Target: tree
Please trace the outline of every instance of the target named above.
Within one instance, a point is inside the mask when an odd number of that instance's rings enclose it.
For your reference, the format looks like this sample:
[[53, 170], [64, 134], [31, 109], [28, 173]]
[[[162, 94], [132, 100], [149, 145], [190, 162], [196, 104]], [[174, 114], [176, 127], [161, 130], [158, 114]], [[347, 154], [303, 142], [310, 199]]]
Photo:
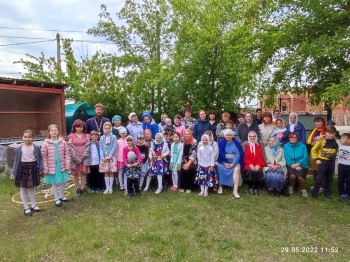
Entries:
[[130, 99], [134, 110], [139, 112], [146, 109], [158, 113], [169, 110], [169, 106], [166, 102], [165, 95], [169, 87], [166, 84], [169, 78], [167, 69], [172, 49], [172, 34], [169, 29], [171, 22], [169, 4], [164, 0], [145, 0], [140, 3], [130, 0], [126, 0], [122, 9], [116, 14], [119, 21], [126, 24], [118, 26], [113, 20], [105, 5], [101, 5], [100, 21], [98, 23], [97, 27], [91, 29], [87, 32], [96, 36], [103, 36], [115, 43], [120, 53], [114, 55], [117, 62], [124, 69], [118, 73], [130, 89]]
[[255, 71], [260, 71], [261, 81], [259, 88], [262, 93], [274, 97], [279, 91], [301, 93], [306, 91], [310, 94], [312, 103], [326, 102], [331, 105], [337, 103], [350, 92], [350, 58], [349, 54], [350, 46], [349, 38], [350, 34], [350, 0], [311, 0], [307, 1], [291, 0], [276, 0], [274, 1], [267, 1], [265, 9], [258, 11], [258, 6], [254, 10], [254, 26], [256, 33], [249, 40], [254, 47], [255, 51], [251, 57], [257, 60]]

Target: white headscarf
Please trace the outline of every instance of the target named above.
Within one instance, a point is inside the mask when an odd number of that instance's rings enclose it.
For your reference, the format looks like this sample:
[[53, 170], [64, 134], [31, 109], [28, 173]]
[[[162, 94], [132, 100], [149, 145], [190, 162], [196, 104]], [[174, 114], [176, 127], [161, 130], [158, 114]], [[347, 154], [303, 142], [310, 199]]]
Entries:
[[[256, 146], [258, 145], [257, 138], [258, 140], [257, 135], [254, 131], [250, 131], [248, 134], [248, 145], [250, 146], [250, 150], [253, 154], [255, 157], [256, 153]], [[250, 135], [251, 133], [255, 135], [256, 136], [255, 138], [255, 142], [252, 142], [249, 137], [249, 133]]]
[[232, 131], [234, 130], [228, 129], [227, 129], [223, 130], [224, 136], [228, 135], [226, 134], [230, 134], [234, 136], [235, 134], [236, 136], [236, 132]]
[[[289, 130], [290, 132], [294, 132], [296, 125], [297, 127], [298, 121], [298, 115], [296, 113], [292, 112], [291, 114], [290, 112], [289, 119], [289, 123], [290, 127]], [[293, 124], [291, 123], [290, 118], [291, 115], [295, 115], [296, 117], [296, 122]]]

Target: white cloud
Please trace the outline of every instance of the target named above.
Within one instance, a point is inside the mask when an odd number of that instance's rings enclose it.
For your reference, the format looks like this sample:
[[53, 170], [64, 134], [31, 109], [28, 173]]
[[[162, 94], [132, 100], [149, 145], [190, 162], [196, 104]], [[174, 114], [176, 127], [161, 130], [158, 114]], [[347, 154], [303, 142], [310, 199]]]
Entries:
[[[26, 53], [38, 57], [42, 51], [46, 57], [56, 57], [56, 41], [19, 45], [10, 45], [8, 44], [41, 41], [45, 39], [32, 39], [34, 38], [56, 39], [56, 31], [23, 30], [17, 29], [7, 29], [3, 27], [14, 28], [49, 30], [76, 31], [81, 31], [85, 32], [90, 28], [96, 26], [99, 20], [100, 7], [101, 3], [97, 1], [77, 0], [48, 0], [44, 1], [38, 0], [13, 0], [9, 1], [0, 1], [0, 8], [2, 14], [0, 17], [0, 77], [20, 78], [21, 74], [14, 74], [12, 73], [25, 72], [21, 65], [12, 63], [25, 57]], [[109, 52], [113, 52], [117, 49], [112, 45], [84, 43], [73, 43], [73, 49], [77, 55], [87, 49], [90, 55], [94, 53], [98, 50]], [[96, 38], [85, 33], [59, 32], [65, 38], [71, 38], [79, 40], [90, 40], [101, 41], [106, 39], [100, 38]], [[116, 19], [115, 14], [124, 5], [124, 1], [118, 0], [104, 0], [103, 2], [107, 7], [113, 18]], [[10, 37], [26, 37], [29, 39], [13, 38]]]

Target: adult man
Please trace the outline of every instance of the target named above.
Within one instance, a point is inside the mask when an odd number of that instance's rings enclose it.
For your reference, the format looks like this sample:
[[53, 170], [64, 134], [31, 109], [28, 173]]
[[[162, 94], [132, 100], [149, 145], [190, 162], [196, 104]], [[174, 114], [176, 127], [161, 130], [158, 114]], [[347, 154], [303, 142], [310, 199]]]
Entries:
[[254, 120], [258, 125], [262, 124], [262, 110], [261, 108], [257, 108], [255, 112]]
[[184, 115], [186, 115], [182, 118], [181, 123], [181, 124], [185, 126], [186, 130], [187, 128], [193, 130], [193, 128], [195, 124], [197, 121], [196, 119], [191, 117], [192, 112], [189, 108], [185, 108], [184, 111]]
[[103, 127], [104, 123], [109, 122], [111, 121], [107, 118], [103, 117], [103, 106], [101, 103], [97, 103], [95, 106], [95, 117], [91, 118], [86, 121], [86, 125], [87, 133], [90, 134], [92, 130], [94, 130], [98, 132], [99, 136], [101, 136], [104, 134], [103, 131]]

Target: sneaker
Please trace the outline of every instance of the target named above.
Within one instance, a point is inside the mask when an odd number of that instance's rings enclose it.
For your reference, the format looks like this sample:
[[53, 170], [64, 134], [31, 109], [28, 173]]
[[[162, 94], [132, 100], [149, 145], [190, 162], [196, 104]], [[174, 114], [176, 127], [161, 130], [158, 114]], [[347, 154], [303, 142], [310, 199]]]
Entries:
[[32, 216], [32, 213], [30, 208], [26, 208], [28, 209], [24, 209], [24, 215], [27, 216]]
[[289, 186], [288, 189], [290, 195], [294, 194], [293, 193], [293, 187]]
[[60, 200], [56, 200], [55, 203], [56, 208], [57, 207], [61, 207], [62, 205], [61, 201]]
[[87, 191], [84, 187], [84, 189], [81, 189], [81, 195], [87, 195]]
[[303, 198], [304, 197], [308, 197], [308, 194], [306, 190], [301, 190]]
[[33, 207], [31, 207], [31, 211], [34, 212], [40, 212], [43, 210], [36, 206]]
[[148, 191], [149, 188], [147, 187], [145, 187], [143, 191], [145, 192]]
[[157, 194], [161, 193], [161, 192], [163, 188], [164, 187], [160, 187], [156, 190], [155, 194]]
[[233, 194], [234, 198], [239, 199], [240, 197], [239, 193], [235, 191], [233, 191]]
[[248, 190], [250, 195], [254, 195], [254, 192], [252, 188], [248, 188], [250, 189]]
[[80, 196], [82, 193], [82, 191], [79, 187], [77, 190], [76, 188], [75, 194], [76, 196]]
[[100, 188], [96, 188], [95, 191], [96, 193], [100, 193], [101, 191], [101, 189]]
[[318, 194], [319, 193], [323, 193], [324, 192], [324, 188], [320, 187]]
[[203, 196], [204, 194], [204, 192], [201, 192], [197, 195], [199, 196]]
[[178, 189], [178, 187], [174, 186], [174, 187], [173, 191], [177, 191]]
[[191, 190], [186, 190], [187, 195], [188, 194], [191, 193]]
[[113, 192], [112, 188], [111, 190], [110, 188], [107, 194], [112, 194]]
[[90, 188], [89, 192], [90, 190], [90, 193], [95, 193], [97, 191], [93, 188]]
[[181, 193], [184, 193], [185, 192], [184, 189], [179, 189], [180, 194]]
[[209, 196], [208, 195], [208, 192], [206, 190], [203, 195], [205, 197]]
[[348, 195], [344, 194], [339, 196], [341, 197], [340, 198], [343, 200], [348, 201], [350, 198]]
[[109, 189], [107, 189], [102, 193], [105, 194], [109, 194]]
[[223, 190], [221, 186], [218, 188], [218, 189], [217, 193], [220, 194], [224, 193], [223, 192]]
[[174, 187], [173, 185], [170, 189], [170, 191], [174, 191]]

